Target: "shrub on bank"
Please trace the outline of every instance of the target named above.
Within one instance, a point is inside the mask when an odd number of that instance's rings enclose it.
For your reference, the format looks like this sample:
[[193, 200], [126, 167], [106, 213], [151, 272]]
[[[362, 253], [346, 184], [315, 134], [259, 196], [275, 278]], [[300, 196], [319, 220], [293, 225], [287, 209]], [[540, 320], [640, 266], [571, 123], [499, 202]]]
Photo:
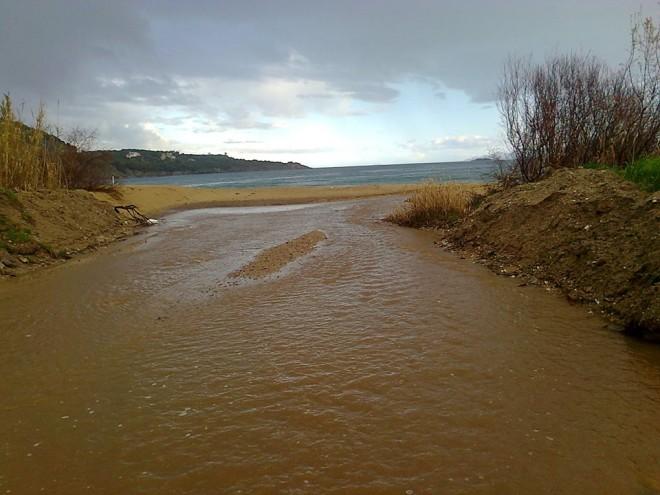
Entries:
[[645, 166], [632, 164], [639, 157], [657, 154], [660, 146], [660, 27], [650, 18], [639, 19], [633, 27], [628, 60], [617, 70], [590, 55], [573, 55], [552, 57], [541, 64], [535, 64], [529, 59], [513, 59], [505, 67], [503, 80], [500, 86], [498, 103], [513, 164], [510, 173], [518, 182], [529, 182], [544, 178], [551, 169], [579, 167], [588, 162], [606, 163], [618, 168], [630, 170], [626, 173], [635, 181], [638, 173], [648, 178]]
[[476, 185], [448, 183], [441, 184], [430, 182], [425, 184], [417, 191], [402, 205], [386, 218], [386, 221], [409, 227], [428, 227], [433, 228], [450, 226], [468, 214], [476, 204], [476, 199], [483, 188]]

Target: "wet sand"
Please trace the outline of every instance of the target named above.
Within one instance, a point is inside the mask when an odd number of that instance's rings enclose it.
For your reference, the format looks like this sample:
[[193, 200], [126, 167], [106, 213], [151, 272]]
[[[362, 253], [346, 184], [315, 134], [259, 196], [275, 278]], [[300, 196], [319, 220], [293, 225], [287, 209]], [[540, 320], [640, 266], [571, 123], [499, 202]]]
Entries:
[[[0, 488], [0, 493], [109, 494], [313, 493], [454, 494], [532, 493], [537, 494], [653, 494], [660, 489], [660, 349], [605, 330], [601, 319], [541, 288], [519, 287], [518, 280], [499, 276], [433, 246], [434, 234], [394, 226], [379, 221], [401, 198], [376, 198], [358, 201], [269, 207], [200, 209], [168, 215], [161, 224], [95, 257], [0, 285]], [[242, 281], [228, 276], [268, 249], [319, 229], [328, 239], [269, 278]]]
[[255, 279], [264, 277], [277, 272], [293, 261], [311, 252], [316, 246], [320, 242], [328, 238], [321, 230], [315, 230], [271, 248], [267, 248], [261, 252], [248, 264], [236, 271], [231, 273], [229, 277], [238, 278], [248, 278]]
[[414, 184], [371, 184], [355, 186], [317, 186], [295, 187], [233, 188], [197, 188], [174, 186], [118, 186], [117, 190], [121, 195], [121, 200], [104, 192], [96, 192], [95, 196], [99, 199], [114, 204], [136, 204], [145, 215], [155, 216], [168, 211], [189, 208], [220, 206], [294, 204], [354, 199], [386, 195], [405, 194], [413, 192], [418, 186]]

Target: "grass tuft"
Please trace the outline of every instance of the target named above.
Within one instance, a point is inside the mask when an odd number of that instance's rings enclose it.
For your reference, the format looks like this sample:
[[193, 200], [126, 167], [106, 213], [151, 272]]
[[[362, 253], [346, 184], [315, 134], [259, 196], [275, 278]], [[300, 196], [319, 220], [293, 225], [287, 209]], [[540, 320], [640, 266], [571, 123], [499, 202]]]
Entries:
[[14, 204], [18, 204], [19, 202], [17, 194], [12, 190], [6, 188], [0, 187], [0, 197], [5, 197], [10, 203]]
[[4, 241], [8, 241], [12, 243], [24, 243], [32, 240], [32, 232], [28, 229], [19, 227], [10, 222], [6, 217], [0, 215], [0, 239]]
[[442, 228], [450, 226], [466, 216], [475, 206], [478, 198], [483, 190], [483, 186], [468, 184], [447, 183], [439, 184], [431, 182], [425, 184], [401, 206], [384, 220], [403, 226], [422, 228]]

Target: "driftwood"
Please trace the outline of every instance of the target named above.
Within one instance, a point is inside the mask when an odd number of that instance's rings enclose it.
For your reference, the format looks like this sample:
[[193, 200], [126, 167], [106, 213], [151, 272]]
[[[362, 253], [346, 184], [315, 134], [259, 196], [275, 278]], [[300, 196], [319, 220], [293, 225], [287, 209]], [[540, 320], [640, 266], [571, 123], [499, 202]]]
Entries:
[[137, 224], [144, 225], [151, 225], [157, 222], [153, 221], [155, 220], [150, 219], [143, 214], [137, 209], [136, 205], [126, 205], [122, 206], [115, 206], [114, 208], [115, 212], [119, 214], [124, 210]]

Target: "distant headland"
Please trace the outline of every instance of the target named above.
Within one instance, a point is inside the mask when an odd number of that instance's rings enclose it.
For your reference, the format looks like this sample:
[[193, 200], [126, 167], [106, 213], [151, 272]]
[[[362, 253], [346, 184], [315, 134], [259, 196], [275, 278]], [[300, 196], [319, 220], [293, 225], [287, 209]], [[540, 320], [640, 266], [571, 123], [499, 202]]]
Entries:
[[138, 149], [109, 150], [108, 152], [111, 156], [111, 162], [116, 175], [125, 177], [142, 176], [159, 176], [189, 174], [281, 170], [304, 169], [309, 168], [297, 162], [284, 162], [244, 159], [232, 157], [226, 154], [189, 154], [172, 151], [157, 151]]

